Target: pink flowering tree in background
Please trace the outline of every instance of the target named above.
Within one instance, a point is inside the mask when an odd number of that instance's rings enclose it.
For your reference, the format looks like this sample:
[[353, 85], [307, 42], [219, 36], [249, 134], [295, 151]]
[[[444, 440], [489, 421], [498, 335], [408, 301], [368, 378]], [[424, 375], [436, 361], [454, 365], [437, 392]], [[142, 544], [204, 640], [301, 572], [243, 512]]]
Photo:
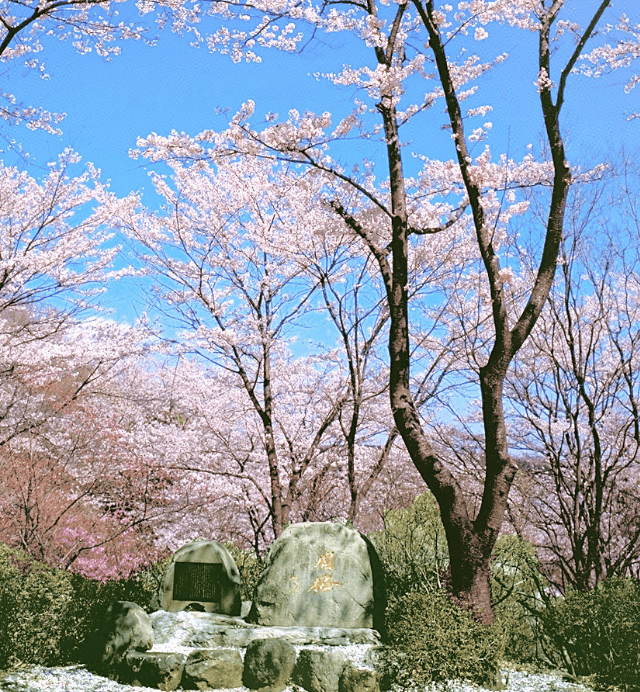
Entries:
[[[379, 336], [386, 322], [381, 301], [365, 294], [360, 306], [353, 283], [364, 278], [336, 242], [332, 214], [317, 206], [314, 180], [284, 169], [279, 176], [270, 163], [257, 161], [186, 165], [176, 160], [170, 161], [171, 179], [154, 175], [155, 186], [166, 202], [161, 213], [142, 208], [134, 197], [124, 201], [119, 222], [136, 244], [149, 274], [155, 278], [158, 306], [174, 335], [174, 351], [197, 358], [202, 368], [191, 371], [184, 359], [176, 372], [195, 378], [175, 386], [177, 400], [196, 442], [177, 467], [191, 474], [195, 484], [209, 483], [216, 507], [228, 507], [226, 520], [213, 522], [222, 534], [233, 516], [244, 515], [234, 535], [262, 550], [290, 521], [327, 519], [341, 514], [357, 519], [356, 483], [362, 484], [362, 495], [376, 482], [388, 459], [395, 435], [389, 431], [388, 403], [382, 416], [377, 412], [385, 398], [386, 384], [375, 362], [380, 348]], [[374, 325], [363, 355], [359, 351], [365, 326]], [[364, 370], [370, 365], [379, 375], [364, 382]], [[331, 334], [317, 336], [317, 325], [326, 322]], [[356, 480], [356, 453], [360, 454], [359, 476]], [[367, 425], [365, 411], [376, 411]], [[347, 296], [356, 301], [346, 307]]]
[[85, 322], [59, 336], [13, 349], [11, 374], [3, 381], [0, 391], [3, 396], [10, 392], [14, 405], [8, 406], [2, 422], [3, 439], [0, 448], [0, 470], [4, 479], [0, 507], [0, 539], [52, 565], [101, 579], [123, 576], [158, 557], [163, 545], [159, 531], [189, 504], [188, 493], [180, 487], [179, 475], [167, 472], [157, 449], [155, 412], [161, 409], [162, 387], [152, 392], [146, 351], [147, 330], [127, 328], [106, 322]]
[[536, 328], [508, 380], [507, 397], [513, 412], [514, 447], [521, 456], [522, 477], [516, 490], [521, 533], [537, 545], [550, 580], [563, 592], [568, 586], [585, 591], [612, 575], [631, 574], [637, 577], [640, 560], [640, 457], [639, 398], [640, 318], [640, 283], [638, 247], [637, 171], [628, 165], [615, 180], [619, 188], [614, 198], [607, 189], [576, 193], [567, 238], [563, 246], [557, 284]]
[[0, 165], [0, 465], [3, 481], [0, 508], [0, 538], [7, 543], [23, 549], [46, 562], [102, 578], [124, 573], [158, 553], [149, 526], [162, 514], [184, 505], [184, 499], [170, 498], [169, 489], [176, 487], [157, 463], [150, 444], [139, 432], [134, 440], [132, 433], [153, 423], [152, 412], [161, 397], [131, 379], [152, 381], [148, 356], [149, 331], [142, 325], [134, 328], [121, 327], [90, 313], [106, 283], [122, 274], [111, 269], [119, 249], [113, 242], [113, 233], [108, 227], [113, 199], [91, 165], [80, 169], [77, 155], [66, 151], [40, 181], [15, 168]]
[[[394, 3], [273, 3], [268, 0], [250, 4], [209, 5], [206, 12], [221, 15], [222, 28], [212, 34], [209, 47], [229, 53], [234, 59], [258, 59], [261, 49], [274, 47], [293, 52], [320, 34], [330, 43], [338, 33], [343, 43], [334, 45], [319, 73], [346, 91], [350, 106], [354, 89], [363, 95], [350, 113], [339, 113], [337, 125], [329, 114], [291, 112], [285, 120], [271, 115], [264, 124], [253, 124], [254, 104], [248, 101], [223, 132], [206, 131], [193, 138], [175, 133], [168, 137], [150, 136], [138, 148], [152, 160], [192, 161], [197, 167], [238, 161], [250, 169], [257, 159], [274, 161], [273, 179], [289, 174], [292, 184], [304, 176], [316, 187], [314, 215], [330, 214], [358, 239], [380, 274], [389, 318], [389, 395], [395, 425], [412, 461], [439, 504], [449, 548], [452, 594], [484, 623], [493, 621], [488, 563], [507, 510], [509, 492], [517, 470], [509, 450], [503, 399], [504, 382], [514, 359], [535, 326], [551, 290], [563, 237], [565, 205], [573, 177], [565, 150], [560, 117], [573, 72], [611, 60], [615, 28], [605, 32], [585, 61], [581, 61], [610, 4], [609, 0], [581, 7], [580, 21], [570, 12], [577, 4], [560, 0], [480, 1], [457, 3], [457, 8], [431, 0]], [[415, 255], [443, 256], [475, 277], [476, 310], [462, 326], [467, 339], [467, 355], [475, 373], [471, 383], [481, 403], [482, 495], [477, 509], [428, 433], [429, 405], [421, 409], [410, 371], [417, 361], [411, 343], [411, 331], [430, 331], [421, 323], [420, 304], [413, 293]], [[509, 60], [501, 50], [506, 32], [531, 46], [535, 67], [528, 74], [548, 155], [537, 160], [528, 154], [519, 162], [493, 152], [491, 123], [485, 119], [492, 107], [490, 72], [499, 89], [509, 89]], [[511, 219], [527, 213], [526, 189], [538, 186], [545, 223], [536, 227], [532, 258], [522, 263]], [[347, 143], [356, 136], [367, 149], [366, 160], [351, 160]], [[510, 291], [509, 282], [520, 275], [524, 279], [518, 292]], [[450, 343], [449, 320], [443, 320], [444, 344]], [[451, 159], [440, 161], [441, 151], [448, 143]], [[518, 117], [510, 118], [514, 134]], [[410, 152], [421, 165], [410, 162]]]

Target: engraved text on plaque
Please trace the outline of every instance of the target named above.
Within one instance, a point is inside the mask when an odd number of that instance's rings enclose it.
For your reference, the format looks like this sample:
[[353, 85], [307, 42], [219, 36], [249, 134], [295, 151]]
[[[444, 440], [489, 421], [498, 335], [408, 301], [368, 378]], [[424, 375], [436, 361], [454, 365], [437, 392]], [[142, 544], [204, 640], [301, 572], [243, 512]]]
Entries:
[[217, 563], [205, 563], [175, 562], [173, 593], [173, 599], [177, 601], [183, 601], [220, 602], [221, 592], [221, 581], [223, 564]]

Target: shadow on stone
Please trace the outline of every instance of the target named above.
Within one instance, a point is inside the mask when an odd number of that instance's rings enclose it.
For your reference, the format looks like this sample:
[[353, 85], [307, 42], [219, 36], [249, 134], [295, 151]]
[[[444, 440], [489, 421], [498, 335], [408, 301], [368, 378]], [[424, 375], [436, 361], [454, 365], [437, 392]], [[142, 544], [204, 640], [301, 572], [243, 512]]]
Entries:
[[91, 643], [93, 649], [88, 661], [89, 666], [99, 672], [108, 671], [119, 676], [126, 654], [131, 651], [146, 651], [152, 648], [154, 641], [154, 634], [149, 616], [141, 607], [134, 603], [125, 601], [117, 601], [109, 606], [104, 613], [101, 625], [100, 632], [96, 634]]
[[176, 690], [180, 685], [185, 667], [186, 655], [181, 653], [157, 652], [146, 652], [130, 651], [126, 656], [126, 662], [128, 670], [123, 676], [127, 683], [165, 690]]
[[296, 654], [293, 646], [279, 639], [260, 639], [251, 642], [247, 648], [244, 661], [244, 667], [243, 684], [251, 690], [263, 690], [267, 692], [280, 692], [285, 689], [293, 671], [296, 659]]
[[227, 648], [199, 650], [191, 652], [186, 660], [182, 685], [184, 689], [232, 689], [242, 686], [243, 666], [242, 658], [238, 650]]
[[340, 677], [339, 684], [339, 692], [380, 692], [380, 688], [378, 675], [374, 670], [356, 667], [352, 665], [348, 665], [344, 669]]

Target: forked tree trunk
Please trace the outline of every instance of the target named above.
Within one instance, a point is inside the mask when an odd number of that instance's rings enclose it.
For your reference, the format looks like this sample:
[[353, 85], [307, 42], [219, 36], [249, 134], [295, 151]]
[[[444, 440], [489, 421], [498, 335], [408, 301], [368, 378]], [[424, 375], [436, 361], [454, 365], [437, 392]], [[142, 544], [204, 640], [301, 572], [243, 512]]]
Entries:
[[[474, 167], [467, 145], [461, 109], [440, 33], [433, 0], [411, 0], [429, 36], [429, 42], [444, 95], [456, 149], [457, 162], [464, 184], [491, 298], [494, 341], [487, 363], [480, 369], [479, 378], [482, 398], [486, 469], [482, 502], [477, 517], [472, 517], [462, 488], [434, 451], [425, 435], [410, 387], [410, 350], [408, 308], [408, 261], [410, 233], [421, 231], [409, 228], [406, 195], [394, 92], [383, 93], [377, 107], [383, 119], [389, 171], [391, 230], [391, 263], [386, 248], [379, 246], [357, 219], [337, 201], [331, 205], [350, 228], [362, 238], [378, 264], [385, 286], [390, 315], [389, 349], [390, 361], [390, 401], [395, 423], [412, 461], [438, 502], [449, 548], [451, 589], [453, 597], [480, 621], [489, 624], [494, 617], [490, 593], [490, 558], [506, 512], [508, 495], [517, 469], [509, 456], [503, 406], [503, 386], [510, 363], [532, 330], [549, 296], [561, 245], [567, 196], [571, 183], [571, 173], [566, 159], [559, 121], [567, 79], [611, 0], [602, 1], [561, 73], [554, 102], [551, 79], [541, 79], [539, 87], [541, 106], [554, 169], [552, 190], [543, 249], [527, 303], [511, 328], [508, 301], [504, 291], [500, 262], [493, 243], [493, 225], [486, 220], [482, 199], [482, 181]], [[540, 19], [539, 39], [539, 67], [541, 75], [550, 75], [550, 32], [563, 3], [554, 1]], [[387, 71], [393, 68], [395, 52], [403, 49], [395, 44], [407, 4], [399, 4], [386, 47], [374, 47], [378, 64]], [[376, 6], [371, 0], [366, 6], [375, 19]], [[434, 233], [439, 229], [429, 229], [422, 232]]]
[[[413, 462], [438, 502], [449, 548], [451, 588], [454, 599], [483, 623], [491, 623], [494, 618], [490, 589], [490, 558], [506, 512], [508, 495], [517, 469], [509, 456], [503, 408], [503, 385], [510, 363], [534, 327], [550, 292], [562, 238], [565, 206], [571, 179], [559, 126], [559, 119], [567, 78], [610, 0], [603, 0], [561, 74], [555, 102], [550, 79], [540, 85], [540, 100], [554, 167], [553, 187], [544, 245], [537, 273], [527, 304], [511, 329], [499, 260], [493, 245], [493, 228], [485, 219], [481, 183], [472, 169], [472, 160], [467, 149], [462, 114], [438, 26], [433, 0], [412, 0], [426, 29], [446, 102], [456, 148], [458, 163], [469, 201], [478, 244], [491, 294], [494, 332], [494, 343], [488, 361], [479, 371], [483, 411], [486, 470], [482, 502], [477, 517], [472, 517], [459, 483], [434, 452], [424, 432], [410, 388], [410, 352], [408, 306], [408, 251], [409, 229], [402, 155], [393, 92], [383, 94], [378, 106], [384, 125], [389, 171], [391, 205], [392, 263], [388, 261], [386, 249], [380, 248], [353, 216], [338, 202], [332, 206], [365, 242], [378, 263], [385, 285], [390, 312], [389, 352], [390, 356], [390, 397], [395, 423]], [[539, 51], [540, 72], [550, 75], [550, 30], [563, 3], [555, 3], [541, 19]], [[375, 48], [379, 66], [389, 69], [393, 66], [396, 32], [392, 30], [386, 50]], [[400, 27], [406, 5], [399, 5], [393, 27]], [[369, 11], [375, 16], [375, 4], [369, 3]]]

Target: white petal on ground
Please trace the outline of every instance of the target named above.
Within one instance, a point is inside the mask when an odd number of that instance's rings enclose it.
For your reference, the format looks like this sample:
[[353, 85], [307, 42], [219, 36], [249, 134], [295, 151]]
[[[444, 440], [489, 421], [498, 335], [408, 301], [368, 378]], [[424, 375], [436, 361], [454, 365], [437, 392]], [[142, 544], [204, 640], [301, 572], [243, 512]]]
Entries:
[[[32, 666], [0, 676], [0, 691], [5, 692], [150, 692], [152, 688], [129, 686], [98, 676], [86, 670], [83, 665], [55, 667]], [[531, 673], [513, 670], [504, 670], [502, 676], [506, 686], [503, 692], [594, 692], [589, 686], [566, 681], [557, 673]], [[415, 688], [405, 692], [484, 692], [484, 689], [468, 683], [453, 681], [439, 684], [433, 683], [423, 688]], [[232, 692], [250, 692], [245, 688], [237, 688]], [[294, 688], [289, 687], [284, 692], [294, 692]]]

